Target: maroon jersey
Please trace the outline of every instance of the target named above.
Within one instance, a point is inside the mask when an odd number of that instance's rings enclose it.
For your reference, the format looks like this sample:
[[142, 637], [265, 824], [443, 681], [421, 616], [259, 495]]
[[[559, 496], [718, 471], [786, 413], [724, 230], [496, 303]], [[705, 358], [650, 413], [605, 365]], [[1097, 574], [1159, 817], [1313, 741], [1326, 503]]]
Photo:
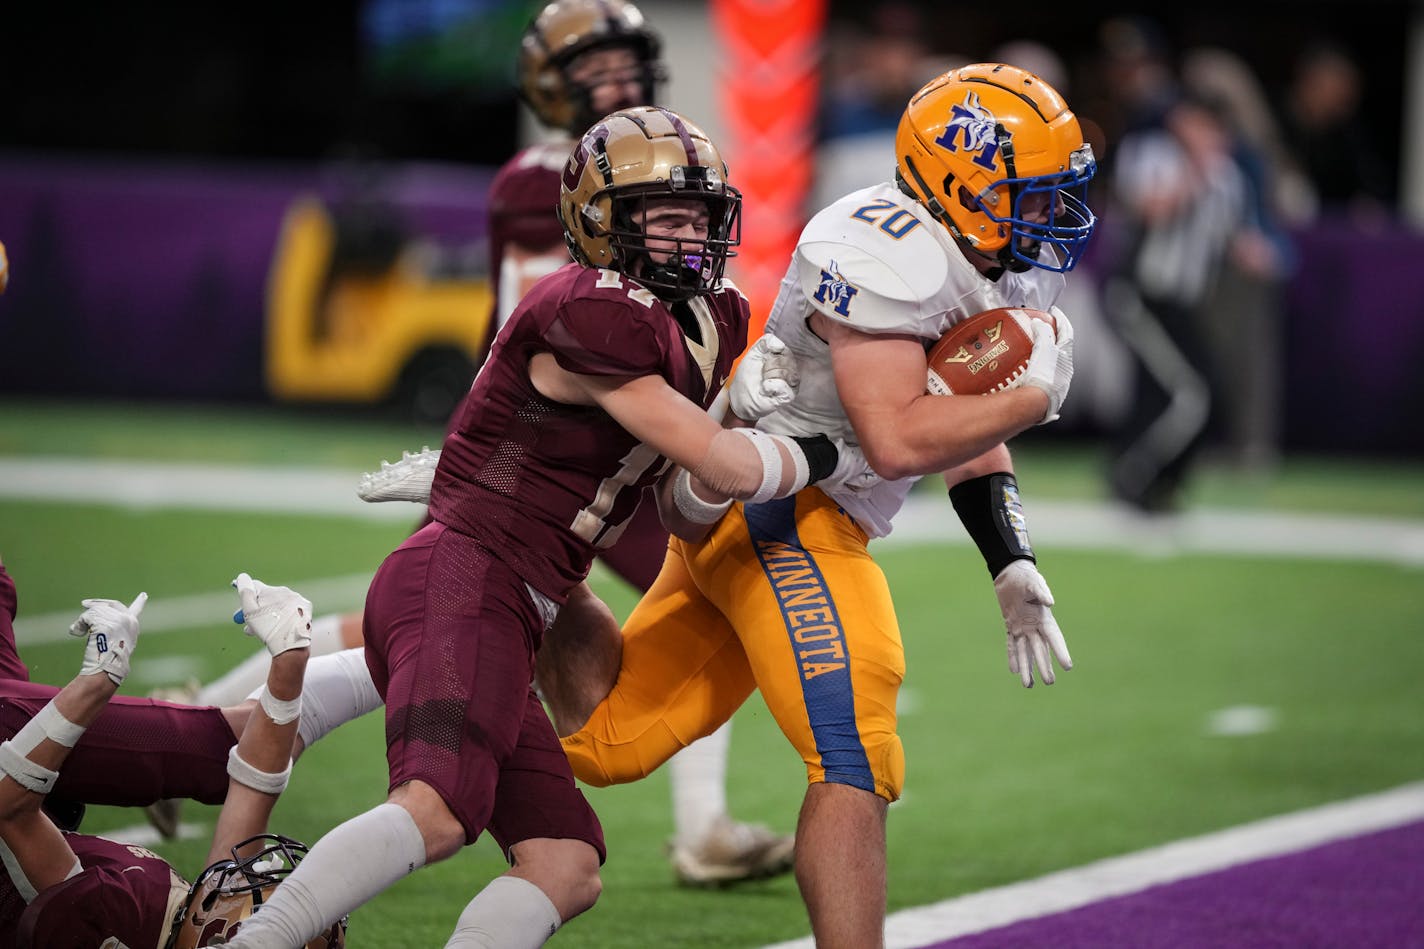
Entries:
[[65, 834], [66, 839], [84, 867], [80, 874], [43, 891], [26, 907], [6, 873], [0, 873], [0, 945], [20, 947], [101, 947], [110, 937], [133, 949], [162, 946], [168, 937], [172, 914], [187, 886], [164, 859], [143, 847], [128, 845], [85, 834]]
[[494, 300], [499, 301], [500, 282], [506, 245], [513, 243], [537, 252], [553, 252], [564, 246], [564, 233], [557, 214], [560, 192], [560, 177], [571, 147], [569, 142], [541, 144], [522, 150], [500, 168], [490, 186], [490, 275]]
[[501, 331], [472, 388], [457, 411], [431, 490], [430, 511], [432, 518], [479, 540], [539, 591], [558, 600], [585, 575], [597, 549], [613, 546], [644, 492], [667, 466], [665, 458], [640, 443], [598, 407], [568, 405], [547, 400], [532, 386], [527, 367], [534, 354], [547, 351], [570, 373], [627, 378], [655, 375], [705, 409], [722, 386], [746, 340], [749, 311], [745, 298], [731, 285], [678, 306], [686, 322], [697, 327], [697, 340], [689, 336], [666, 305], [634, 280], [614, 272], [569, 264], [536, 284]]
[[17, 614], [17, 594], [15, 584], [3, 564], [0, 564], [0, 680], [28, 680], [28, 669], [19, 659], [13, 626], [13, 621]]

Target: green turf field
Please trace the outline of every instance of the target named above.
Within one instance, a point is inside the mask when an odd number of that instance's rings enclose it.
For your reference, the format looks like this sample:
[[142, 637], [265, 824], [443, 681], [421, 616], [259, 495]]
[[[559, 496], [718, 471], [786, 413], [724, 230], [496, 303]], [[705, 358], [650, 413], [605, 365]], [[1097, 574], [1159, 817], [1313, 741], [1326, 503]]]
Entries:
[[[908, 757], [907, 789], [890, 816], [890, 908], [912, 906], [1271, 815], [1424, 778], [1424, 577], [1418, 567], [1390, 563], [1040, 550], [1076, 666], [1053, 687], [1024, 691], [1005, 668], [997, 604], [977, 553], [957, 544], [885, 547], [879, 554], [896, 596], [909, 661], [900, 728]], [[0, 489], [0, 553], [20, 586], [21, 616], [77, 612], [83, 595], [128, 597], [142, 588], [155, 600], [221, 590], [238, 570], [290, 585], [370, 571], [408, 529], [404, 523], [5, 499]], [[440, 436], [390, 423], [294, 411], [0, 403], [0, 460], [34, 455], [363, 468]], [[601, 903], [562, 931], [554, 943], [566, 947], [753, 946], [803, 935], [808, 928], [793, 882], [785, 878], [716, 894], [675, 888], [661, 849], [672, 825], [665, 774], [640, 784], [590, 792], [611, 849]], [[1271, 480], [1209, 469], [1193, 486], [1192, 503], [1424, 518], [1424, 468], [1399, 464], [1371, 466], [1368, 490], [1361, 490], [1357, 464], [1344, 460], [1293, 460]], [[277, 809], [273, 829], [307, 840], [384, 797], [382, 724], [373, 718], [347, 727], [310, 750]], [[350, 945], [378, 949], [440, 945], [467, 899], [504, 866], [493, 846], [482, 842], [450, 862], [420, 871], [353, 916]], [[736, 719], [729, 791], [736, 816], [790, 829], [804, 787], [803, 771], [755, 696]], [[126, 693], [140, 693], [162, 675], [189, 670], [211, 677], [250, 653], [254, 645], [221, 612], [208, 624], [145, 636]], [[1093, 450], [1029, 444], [1018, 455], [1032, 526], [1033, 498], [1093, 498], [1100, 493]], [[62, 683], [79, 667], [75, 642], [21, 643], [37, 680]], [[1227, 738], [1208, 731], [1213, 713], [1241, 705], [1272, 710], [1273, 729]], [[200, 868], [207, 841], [184, 841], [157, 848], [191, 874]], [[87, 830], [142, 822], [138, 814], [115, 809], [92, 812]], [[627, 592], [601, 577], [598, 586], [621, 613], [632, 604]], [[183, 819], [211, 825], [212, 810], [190, 805]]]

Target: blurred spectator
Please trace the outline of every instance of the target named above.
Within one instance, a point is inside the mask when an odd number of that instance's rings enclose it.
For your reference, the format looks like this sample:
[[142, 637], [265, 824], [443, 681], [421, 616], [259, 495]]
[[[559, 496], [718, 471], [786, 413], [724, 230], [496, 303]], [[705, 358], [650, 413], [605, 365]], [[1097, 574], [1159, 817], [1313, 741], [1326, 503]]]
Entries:
[[1230, 138], [1230, 149], [1246, 188], [1243, 226], [1231, 245], [1200, 313], [1211, 362], [1219, 368], [1217, 402], [1213, 417], [1229, 460], [1246, 468], [1267, 468], [1277, 460], [1282, 419], [1283, 356], [1282, 292], [1295, 255], [1286, 229], [1304, 210], [1302, 198], [1309, 188], [1289, 158], [1265, 94], [1250, 67], [1238, 55], [1220, 48], [1197, 48], [1183, 52], [1181, 60], [1182, 85], [1191, 95], [1219, 104]]
[[809, 199], [809, 208], [820, 208], [845, 194], [893, 177], [894, 137], [907, 100], [929, 79], [970, 60], [961, 56], [931, 57], [925, 38], [927, 29], [922, 14], [913, 4], [895, 1], [878, 4], [868, 11], [868, 25], [844, 22], [831, 26], [826, 70], [825, 101], [822, 110], [816, 181]]
[[1366, 124], [1358, 113], [1363, 82], [1359, 66], [1345, 50], [1331, 42], [1322, 42], [1306, 47], [1296, 59], [1294, 74], [1280, 111], [1285, 141], [1315, 192], [1313, 214], [1334, 209], [1346, 209], [1357, 216], [1376, 217], [1388, 213], [1391, 199], [1389, 173]]
[[896, 130], [907, 99], [926, 81], [922, 65], [928, 54], [923, 17], [917, 8], [906, 2], [886, 2], [870, 10], [870, 30], [843, 35], [833, 53], [827, 91], [828, 101], [823, 117], [821, 134], [824, 139]]
[[1109, 313], [1133, 359], [1133, 398], [1118, 437], [1109, 479], [1115, 497], [1143, 511], [1171, 510], [1179, 501], [1180, 488], [1203, 443], [1217, 378], [1200, 313], [1228, 253], [1241, 252], [1245, 261], [1261, 250], [1262, 236], [1250, 222], [1249, 185], [1233, 157], [1230, 124], [1219, 101], [1185, 94], [1167, 108], [1160, 125], [1131, 132], [1119, 142], [1112, 178], [1121, 253], [1105, 294]]
[[1159, 126], [1163, 116], [1175, 96], [1176, 83], [1172, 68], [1170, 43], [1160, 25], [1149, 18], [1141, 16], [1122, 16], [1103, 20], [1098, 32], [1102, 57], [1101, 80], [1106, 86], [1107, 100], [1101, 104], [1099, 118], [1110, 146], [1115, 146], [1125, 135], [1141, 129]]

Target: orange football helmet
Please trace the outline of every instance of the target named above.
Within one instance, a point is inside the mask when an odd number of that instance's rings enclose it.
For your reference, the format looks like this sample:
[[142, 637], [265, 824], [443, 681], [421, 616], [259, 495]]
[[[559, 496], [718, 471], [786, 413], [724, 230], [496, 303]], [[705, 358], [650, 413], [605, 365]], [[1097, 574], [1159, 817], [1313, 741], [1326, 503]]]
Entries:
[[[305, 845], [280, 835], [262, 834], [245, 840], [232, 848], [232, 859], [218, 861], [203, 871], [191, 888], [174, 921], [173, 930], [164, 949], [197, 949], [211, 945], [214, 938], [228, 939], [239, 929], [241, 922], [256, 912], [280, 882], [295, 868], [307, 851]], [[344, 918], [305, 945], [305, 949], [344, 949], [348, 921]], [[260, 851], [246, 858], [239, 857], [240, 851], [258, 842], [267, 844]]]
[[[571, 255], [584, 266], [605, 268], [629, 274], [669, 303], [715, 290], [740, 239], [740, 193], [727, 183], [727, 167], [718, 150], [702, 130], [672, 111], [654, 107], [639, 107], [612, 113], [586, 132], [571, 152], [563, 173], [558, 211]], [[677, 239], [668, 264], [653, 264], [647, 237], [634, 222], [640, 203], [661, 198], [695, 198], [707, 203], [708, 235], [705, 240]]]
[[666, 76], [660, 59], [660, 39], [647, 25], [639, 9], [624, 0], [556, 0], [545, 7], [527, 27], [522, 38], [517, 67], [520, 95], [545, 125], [579, 136], [603, 115], [592, 113], [590, 88], [569, 77], [569, 66], [580, 54], [605, 47], [626, 46], [635, 53], [642, 96], [639, 102], [626, 102], [624, 106], [654, 104], [658, 85]]
[[1086, 185], [1097, 169], [1091, 147], [1085, 143], [1077, 119], [1060, 95], [1039, 76], [1007, 64], [975, 64], [949, 71], [928, 83], [912, 97], [901, 119], [896, 136], [897, 180], [899, 187], [925, 205], [964, 247], [993, 258], [1008, 270], [1023, 272], [1033, 267], [1064, 273], [1076, 265], [1097, 222], [1086, 202]]

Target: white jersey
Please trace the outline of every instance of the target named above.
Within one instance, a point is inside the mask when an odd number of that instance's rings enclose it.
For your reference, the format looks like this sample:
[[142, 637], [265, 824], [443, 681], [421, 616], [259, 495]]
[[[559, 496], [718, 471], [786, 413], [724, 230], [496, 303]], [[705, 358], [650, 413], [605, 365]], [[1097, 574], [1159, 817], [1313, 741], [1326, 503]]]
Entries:
[[[929, 347], [955, 323], [989, 309], [1014, 305], [1045, 310], [1054, 304], [1064, 285], [1064, 275], [1037, 268], [1021, 273], [1005, 272], [995, 281], [983, 276], [965, 257], [949, 232], [923, 206], [889, 182], [851, 193], [815, 215], [803, 231], [767, 323], [767, 331], [782, 339], [801, 362], [801, 379], [794, 402], [760, 421], [757, 428], [778, 434], [811, 435], [821, 432], [858, 444], [835, 388], [828, 345], [811, 331], [807, 322], [813, 311], [862, 332], [919, 336]], [[889, 534], [892, 520], [919, 476], [880, 483], [860, 495], [839, 489], [828, 492], [873, 538]]]

